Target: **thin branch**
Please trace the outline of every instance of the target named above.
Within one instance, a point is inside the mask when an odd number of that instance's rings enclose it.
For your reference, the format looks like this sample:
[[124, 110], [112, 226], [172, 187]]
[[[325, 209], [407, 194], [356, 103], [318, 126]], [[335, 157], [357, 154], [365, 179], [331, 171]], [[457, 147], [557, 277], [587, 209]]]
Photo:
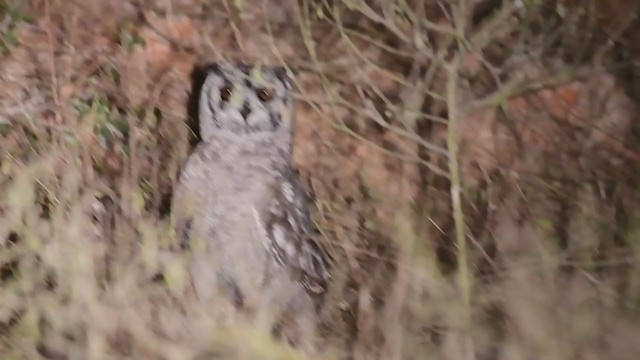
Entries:
[[[457, 90], [461, 59], [464, 55], [462, 41], [458, 41], [458, 52], [447, 67], [447, 102], [449, 121], [447, 132], [447, 145], [450, 153], [449, 160], [449, 168], [451, 184], [450, 188], [454, 222], [456, 242], [458, 250], [458, 260], [457, 279], [462, 302], [462, 318], [464, 358], [470, 360], [475, 359], [474, 346], [473, 340], [469, 332], [472, 322], [471, 297], [472, 275], [469, 269], [469, 262], [465, 230], [464, 216], [461, 201], [461, 188], [460, 172], [458, 160], [458, 127], [459, 115]], [[466, 17], [465, 1], [461, 0], [454, 14], [454, 23], [458, 33], [463, 36], [465, 27]]]

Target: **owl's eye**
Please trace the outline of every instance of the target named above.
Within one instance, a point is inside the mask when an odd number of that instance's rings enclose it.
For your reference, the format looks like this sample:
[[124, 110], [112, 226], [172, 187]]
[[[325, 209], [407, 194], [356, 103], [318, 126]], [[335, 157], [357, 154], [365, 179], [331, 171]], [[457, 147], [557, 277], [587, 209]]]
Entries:
[[274, 90], [272, 89], [266, 88], [262, 88], [257, 90], [257, 95], [260, 100], [264, 102], [266, 102], [272, 100], [274, 96]]
[[220, 89], [220, 96], [221, 100], [226, 102], [227, 101], [229, 100], [232, 94], [232, 90], [231, 87], [227, 86], [226, 86]]

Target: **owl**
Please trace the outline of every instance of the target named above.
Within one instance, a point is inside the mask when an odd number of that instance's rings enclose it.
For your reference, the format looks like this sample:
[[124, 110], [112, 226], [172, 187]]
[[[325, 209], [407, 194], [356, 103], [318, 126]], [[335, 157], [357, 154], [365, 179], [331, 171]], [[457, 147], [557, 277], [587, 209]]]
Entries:
[[198, 108], [201, 141], [190, 155], [181, 173], [174, 196], [173, 207], [175, 226], [178, 236], [193, 249], [194, 259], [191, 275], [197, 297], [207, 299], [216, 289], [222, 291], [236, 307], [253, 309], [263, 307], [268, 303], [277, 305], [283, 313], [315, 311], [310, 304], [322, 294], [330, 277], [326, 260], [314, 237], [316, 233], [307, 208], [309, 200], [297, 177], [292, 163], [293, 105], [290, 79], [284, 68], [221, 62], [209, 67], [200, 94]]

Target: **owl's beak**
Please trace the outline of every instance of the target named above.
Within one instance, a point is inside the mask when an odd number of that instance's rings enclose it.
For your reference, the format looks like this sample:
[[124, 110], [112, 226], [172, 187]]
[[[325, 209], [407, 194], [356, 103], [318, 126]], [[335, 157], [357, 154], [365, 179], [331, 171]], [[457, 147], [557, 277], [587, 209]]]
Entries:
[[242, 117], [245, 121], [246, 123], [247, 117], [251, 112], [251, 109], [248, 103], [248, 102], [245, 101], [242, 106], [240, 113]]

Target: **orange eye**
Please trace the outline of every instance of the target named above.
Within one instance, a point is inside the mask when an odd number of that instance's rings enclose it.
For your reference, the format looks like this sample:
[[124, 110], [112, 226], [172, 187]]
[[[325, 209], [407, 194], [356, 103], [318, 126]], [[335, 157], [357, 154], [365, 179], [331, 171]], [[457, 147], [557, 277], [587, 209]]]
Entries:
[[232, 90], [230, 87], [226, 86], [220, 89], [220, 96], [221, 100], [225, 101], [225, 102], [229, 100], [232, 94]]
[[274, 96], [274, 91], [271, 89], [266, 88], [262, 88], [257, 90], [257, 95], [260, 100], [264, 102], [272, 100]]

